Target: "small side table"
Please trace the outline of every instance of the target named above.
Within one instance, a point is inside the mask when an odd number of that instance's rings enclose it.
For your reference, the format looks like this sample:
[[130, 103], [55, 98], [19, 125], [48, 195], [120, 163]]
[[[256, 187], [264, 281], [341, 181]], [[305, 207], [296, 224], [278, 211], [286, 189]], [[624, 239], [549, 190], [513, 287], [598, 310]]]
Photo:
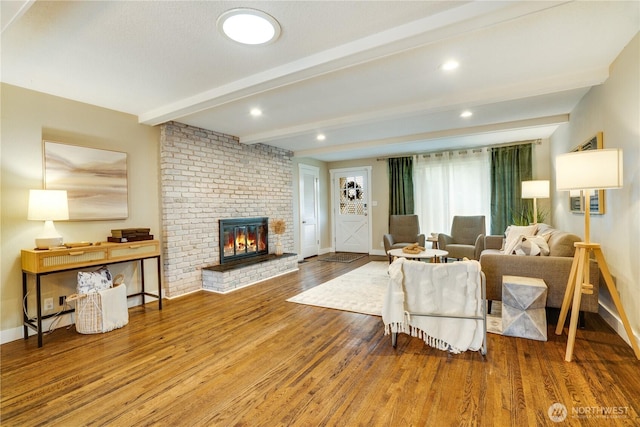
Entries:
[[438, 237], [436, 236], [431, 235], [425, 240], [432, 243], [432, 249], [438, 249]]
[[419, 260], [431, 260], [436, 263], [440, 262], [441, 257], [447, 256], [448, 252], [443, 250], [431, 249], [426, 249], [417, 254], [406, 253], [401, 249], [393, 249], [387, 252], [392, 257], [403, 257], [408, 259]]
[[513, 336], [542, 341], [547, 341], [547, 327], [546, 312], [547, 286], [542, 279], [516, 276], [503, 276], [502, 291], [502, 335]]

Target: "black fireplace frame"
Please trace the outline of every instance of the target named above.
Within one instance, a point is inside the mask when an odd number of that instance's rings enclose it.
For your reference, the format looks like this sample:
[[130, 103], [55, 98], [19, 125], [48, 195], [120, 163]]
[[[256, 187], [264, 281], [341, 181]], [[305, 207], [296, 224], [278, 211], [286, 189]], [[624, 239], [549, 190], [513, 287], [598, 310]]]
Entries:
[[[269, 221], [268, 217], [253, 217], [251, 218], [239, 218], [219, 219], [219, 238], [220, 260], [220, 264], [235, 263], [269, 254], [269, 238], [268, 234], [269, 230]], [[264, 242], [265, 246], [263, 250], [258, 249], [254, 252], [236, 253], [234, 249], [234, 256], [225, 256], [224, 250], [225, 244], [225, 240], [224, 236], [225, 228], [232, 227], [247, 227], [249, 226], [263, 227], [262, 228], [265, 234]]]

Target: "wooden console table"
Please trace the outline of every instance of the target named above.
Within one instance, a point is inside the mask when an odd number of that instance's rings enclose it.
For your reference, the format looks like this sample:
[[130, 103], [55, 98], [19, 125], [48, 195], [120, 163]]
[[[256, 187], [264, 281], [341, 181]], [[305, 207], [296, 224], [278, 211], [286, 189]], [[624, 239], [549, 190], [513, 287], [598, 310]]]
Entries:
[[[38, 336], [38, 347], [42, 347], [42, 320], [58, 315], [73, 312], [73, 309], [43, 316], [42, 311], [41, 276], [89, 267], [136, 261], [140, 261], [141, 281], [141, 292], [129, 295], [128, 297], [141, 296], [144, 305], [146, 295], [158, 298], [158, 308], [162, 310], [162, 284], [161, 279], [160, 242], [155, 240], [124, 243], [114, 243], [102, 242], [91, 246], [72, 248], [65, 248], [45, 250], [25, 249], [21, 251], [22, 279], [23, 301], [26, 308], [27, 284], [27, 274], [35, 275], [36, 287], [37, 314], [35, 319], [30, 319], [25, 308], [23, 316], [24, 339], [28, 339], [28, 328], [35, 330]], [[145, 291], [144, 268], [143, 260], [156, 258], [158, 279], [158, 291], [157, 295]]]

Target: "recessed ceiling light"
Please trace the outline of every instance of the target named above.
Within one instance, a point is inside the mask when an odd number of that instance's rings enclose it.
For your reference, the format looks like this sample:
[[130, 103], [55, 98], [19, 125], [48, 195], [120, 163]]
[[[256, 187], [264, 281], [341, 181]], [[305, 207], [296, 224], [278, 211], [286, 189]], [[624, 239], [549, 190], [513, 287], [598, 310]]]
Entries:
[[323, 134], [318, 134], [316, 138], [319, 141], [324, 141], [326, 138], [327, 137]]
[[442, 64], [440, 68], [445, 71], [449, 71], [457, 69], [459, 66], [459, 62], [455, 60], [448, 60]]
[[253, 45], [267, 44], [274, 41], [279, 37], [281, 29], [277, 20], [264, 12], [255, 9], [241, 8], [237, 8], [225, 12], [217, 19], [217, 25], [220, 31], [230, 39], [239, 43]]
[[460, 115], [461, 118], [468, 118], [472, 116], [474, 114], [470, 111], [466, 110], [467, 111], [463, 111]]
[[262, 115], [262, 110], [261, 110], [258, 108], [252, 108], [250, 111], [251, 116], [257, 117]]

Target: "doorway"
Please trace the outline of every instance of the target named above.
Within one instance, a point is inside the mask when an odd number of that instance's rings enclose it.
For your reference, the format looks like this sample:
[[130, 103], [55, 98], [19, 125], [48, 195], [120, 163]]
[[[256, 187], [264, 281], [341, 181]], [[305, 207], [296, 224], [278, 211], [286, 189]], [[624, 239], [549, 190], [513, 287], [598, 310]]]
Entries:
[[309, 165], [299, 164], [299, 182], [300, 222], [299, 226], [300, 234], [300, 250], [302, 259], [318, 255], [320, 242], [319, 218], [319, 168]]
[[370, 253], [370, 246], [371, 225], [369, 216], [370, 194], [369, 183], [371, 179], [371, 166], [358, 168], [331, 170], [332, 208], [333, 237], [335, 252], [347, 252]]

